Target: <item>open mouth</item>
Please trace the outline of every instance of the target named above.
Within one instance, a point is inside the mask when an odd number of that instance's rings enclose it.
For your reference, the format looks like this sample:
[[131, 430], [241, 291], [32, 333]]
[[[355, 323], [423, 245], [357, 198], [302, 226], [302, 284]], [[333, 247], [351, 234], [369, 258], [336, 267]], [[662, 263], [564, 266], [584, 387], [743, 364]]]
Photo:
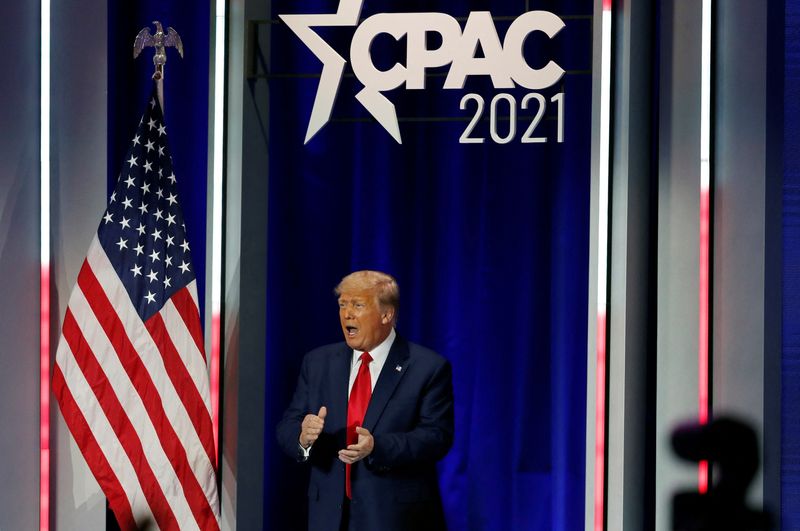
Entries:
[[358, 330], [358, 328], [354, 326], [350, 325], [345, 326], [346, 334], [349, 337], [353, 337], [357, 334]]

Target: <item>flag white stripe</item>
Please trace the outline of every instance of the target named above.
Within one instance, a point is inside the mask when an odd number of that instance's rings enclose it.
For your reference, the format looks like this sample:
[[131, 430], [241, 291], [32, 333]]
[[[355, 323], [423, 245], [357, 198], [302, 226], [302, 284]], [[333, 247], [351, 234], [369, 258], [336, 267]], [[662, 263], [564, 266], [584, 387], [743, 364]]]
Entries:
[[202, 353], [198, 349], [191, 334], [173, 302], [169, 299], [160, 312], [168, 333], [178, 353], [192, 380], [197, 388], [210, 416], [210, 396], [208, 378]]
[[120, 484], [131, 507], [132, 513], [137, 525], [141, 526], [146, 522], [155, 522], [153, 514], [146, 499], [143, 494], [135, 471], [126, 453], [104, 413], [96, 397], [85, 378], [67, 342], [62, 338], [59, 344], [56, 356], [56, 363], [62, 371], [67, 388], [85, 419], [92, 419], [91, 425], [91, 431], [115, 476]]
[[[183, 529], [197, 529], [197, 524], [182, 490], [179, 479], [161, 445], [157, 433], [136, 389], [130, 380], [110, 341], [101, 325], [97, 320], [81, 289], [74, 289], [69, 304], [83, 336], [105, 374], [118, 400], [125, 411], [145, 451], [143, 456], [148, 463], [177, 520]], [[136, 483], [141, 493], [141, 486]]]
[[139, 317], [125, 288], [116, 274], [98, 239], [95, 235], [87, 253], [87, 261], [111, 304], [116, 310], [127, 335], [143, 363], [158, 393], [166, 415], [186, 453], [193, 472], [214, 513], [218, 516], [218, 505], [214, 470], [190, 418], [181, 400], [168, 375], [158, 348]]

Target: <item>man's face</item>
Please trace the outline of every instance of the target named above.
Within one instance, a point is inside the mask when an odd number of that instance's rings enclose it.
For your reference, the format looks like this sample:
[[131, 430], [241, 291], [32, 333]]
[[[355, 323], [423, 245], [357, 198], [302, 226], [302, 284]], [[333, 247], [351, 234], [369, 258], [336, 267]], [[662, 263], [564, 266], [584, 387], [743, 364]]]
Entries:
[[391, 308], [381, 309], [378, 303], [376, 294], [373, 289], [361, 289], [342, 290], [338, 300], [340, 321], [346, 342], [351, 349], [362, 351], [370, 351], [381, 343], [391, 333], [393, 312]]

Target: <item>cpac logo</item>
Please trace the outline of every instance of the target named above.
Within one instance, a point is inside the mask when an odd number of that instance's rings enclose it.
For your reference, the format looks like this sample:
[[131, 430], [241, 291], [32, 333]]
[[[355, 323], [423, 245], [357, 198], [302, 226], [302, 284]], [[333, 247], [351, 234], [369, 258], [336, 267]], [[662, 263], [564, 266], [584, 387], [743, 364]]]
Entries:
[[[489, 12], [471, 12], [462, 30], [455, 18], [443, 13], [384, 13], [371, 16], [358, 25], [351, 42], [350, 58], [354, 74], [364, 87], [355, 97], [398, 143], [402, 142], [394, 104], [381, 93], [405, 85], [407, 89], [425, 89], [425, 69], [451, 65], [443, 89], [462, 89], [467, 77], [476, 75], [489, 76], [495, 88], [509, 89], [519, 85], [532, 90], [544, 89], [558, 82], [565, 70], [551, 60], [542, 68], [532, 68], [525, 59], [523, 49], [526, 38], [536, 30], [552, 38], [566, 25], [559, 17], [548, 11], [531, 11], [523, 14], [510, 25], [502, 44]], [[324, 64], [305, 138], [305, 144], [329, 121], [346, 61], [310, 27], [357, 26], [363, 0], [340, 0], [337, 13], [331, 14], [279, 15], [287, 25]], [[386, 71], [376, 69], [370, 54], [370, 45], [377, 36], [385, 33], [399, 40], [406, 36], [407, 47], [406, 64], [396, 64]], [[441, 35], [442, 44], [436, 49], [427, 49], [426, 32], [435, 32]], [[479, 44], [485, 56], [474, 57]]]

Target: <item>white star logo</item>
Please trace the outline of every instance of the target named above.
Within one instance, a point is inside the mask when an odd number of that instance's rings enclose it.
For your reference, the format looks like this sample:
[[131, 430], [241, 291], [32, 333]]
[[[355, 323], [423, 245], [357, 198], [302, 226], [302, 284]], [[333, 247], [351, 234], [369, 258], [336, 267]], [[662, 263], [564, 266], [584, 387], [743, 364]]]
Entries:
[[363, 0], [340, 0], [336, 14], [308, 14], [280, 15], [279, 17], [301, 40], [316, 56], [323, 64], [321, 75], [306, 134], [305, 144], [329, 121], [346, 62], [324, 39], [311, 29], [312, 26], [355, 26], [359, 19]]

